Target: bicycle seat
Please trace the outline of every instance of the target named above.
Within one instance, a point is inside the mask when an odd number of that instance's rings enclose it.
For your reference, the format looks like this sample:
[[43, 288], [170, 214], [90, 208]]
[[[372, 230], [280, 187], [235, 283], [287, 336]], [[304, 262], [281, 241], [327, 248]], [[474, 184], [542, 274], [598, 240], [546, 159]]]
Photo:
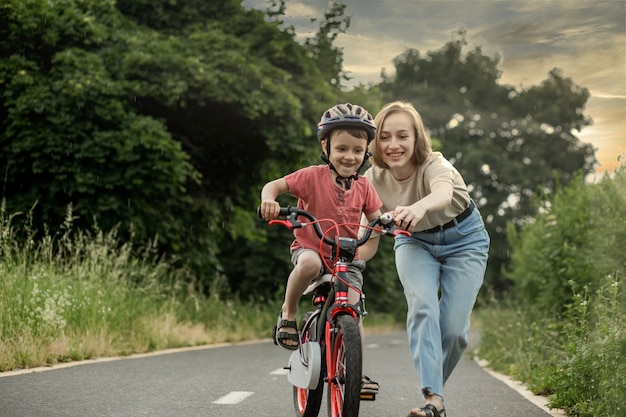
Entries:
[[326, 283], [330, 283], [332, 280], [332, 274], [323, 274], [312, 282], [305, 290], [302, 295], [307, 295], [313, 293], [315, 289], [321, 285]]

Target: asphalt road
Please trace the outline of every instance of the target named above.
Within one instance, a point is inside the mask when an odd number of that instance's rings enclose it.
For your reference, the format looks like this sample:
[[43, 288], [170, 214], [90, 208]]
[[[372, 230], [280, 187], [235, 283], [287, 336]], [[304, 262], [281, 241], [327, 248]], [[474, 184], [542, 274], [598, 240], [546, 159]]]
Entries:
[[[44, 372], [0, 373], [0, 417], [125, 417], [148, 416], [171, 417], [232, 417], [251, 416], [262, 417], [295, 416], [292, 403], [292, 389], [282, 368], [287, 363], [289, 352], [266, 341], [261, 342], [195, 349], [109, 361], [89, 361], [79, 366], [56, 367]], [[361, 417], [405, 417], [409, 409], [422, 404], [405, 333], [367, 336], [364, 372], [382, 385], [376, 401], [361, 402]], [[473, 360], [464, 358], [456, 369], [444, 391], [448, 417], [550, 417], [548, 413], [484, 370]], [[319, 416], [326, 417], [326, 397]]]

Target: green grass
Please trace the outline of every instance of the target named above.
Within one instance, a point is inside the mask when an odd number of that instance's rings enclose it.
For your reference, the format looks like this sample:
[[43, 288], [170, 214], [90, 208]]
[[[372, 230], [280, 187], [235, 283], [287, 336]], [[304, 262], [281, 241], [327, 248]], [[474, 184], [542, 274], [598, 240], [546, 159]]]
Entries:
[[567, 315], [556, 317], [543, 316], [534, 309], [508, 303], [497, 302], [476, 312], [475, 316], [481, 335], [480, 344], [475, 354], [489, 363], [489, 367], [523, 382], [534, 392], [548, 397], [550, 407], [565, 409], [569, 416], [592, 417], [626, 417], [626, 378], [626, 346], [624, 289], [626, 285], [624, 277], [609, 275], [600, 280], [599, 288], [593, 293], [581, 292], [576, 295]]
[[[89, 232], [71, 230], [72, 213], [69, 207], [64, 233], [37, 239], [33, 230], [18, 231], [11, 226], [15, 215], [7, 216], [2, 205], [0, 212], [0, 346], [0, 371], [34, 367], [98, 357], [125, 355], [176, 347], [240, 341], [270, 337], [282, 300], [278, 299], [261, 304], [240, 300], [236, 297], [223, 298], [226, 281], [220, 276], [215, 277], [208, 297], [196, 290], [184, 271], [175, 269], [158, 257], [154, 246], [150, 243], [139, 249], [131, 247], [131, 242], [120, 243], [115, 230], [108, 233], [97, 230]], [[389, 316], [373, 315], [366, 322], [367, 329], [383, 329], [394, 326]], [[300, 313], [307, 311], [309, 300], [303, 298]]]
[[[190, 346], [218, 342], [231, 342], [267, 336], [273, 318], [262, 308], [251, 309], [246, 303], [204, 297], [187, 285], [184, 272], [172, 269], [168, 263], [157, 258], [155, 247], [149, 244], [137, 251], [130, 243], [120, 244], [114, 230], [106, 234], [95, 229], [92, 233], [72, 231], [69, 219], [64, 234], [57, 236], [45, 236], [36, 240], [34, 231], [17, 231], [11, 226], [15, 215], [7, 216], [2, 208], [0, 219], [0, 353], [0, 371], [96, 357], [122, 355], [180, 346]], [[71, 220], [71, 208], [67, 216]]]

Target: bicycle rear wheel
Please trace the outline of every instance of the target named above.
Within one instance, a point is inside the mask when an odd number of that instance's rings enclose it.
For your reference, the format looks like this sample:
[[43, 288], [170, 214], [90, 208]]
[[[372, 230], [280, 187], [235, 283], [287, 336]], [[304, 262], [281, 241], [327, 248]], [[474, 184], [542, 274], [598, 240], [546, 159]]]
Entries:
[[[293, 395], [294, 405], [297, 417], [317, 417], [321, 406], [324, 385], [323, 382], [324, 369], [320, 373], [320, 381], [319, 381], [316, 389], [312, 390], [301, 388], [294, 386], [293, 389]], [[299, 328], [302, 333], [302, 343], [304, 343], [311, 340], [311, 333], [317, 325], [316, 323], [312, 323], [308, 330], [303, 332], [304, 326], [314, 312], [307, 312], [301, 319]]]
[[331, 356], [331, 368], [328, 373], [330, 378], [328, 386], [328, 416], [333, 417], [358, 417], [360, 404], [360, 395], [362, 371], [362, 359], [361, 340], [357, 322], [352, 316], [342, 315], [336, 319], [336, 332], [332, 342], [328, 349], [332, 349]]

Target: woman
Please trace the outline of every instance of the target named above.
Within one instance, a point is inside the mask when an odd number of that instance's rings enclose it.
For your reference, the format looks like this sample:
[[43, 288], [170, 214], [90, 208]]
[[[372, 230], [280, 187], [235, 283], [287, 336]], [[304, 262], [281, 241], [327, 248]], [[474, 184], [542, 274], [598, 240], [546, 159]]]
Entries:
[[[392, 212], [396, 221], [396, 226], [412, 233], [410, 237], [398, 236], [394, 245], [396, 268], [403, 287], [408, 306], [407, 319], [407, 330], [411, 352], [426, 403], [424, 407], [410, 410], [409, 416], [433, 417], [445, 417], [443, 402], [443, 387], [467, 346], [471, 312], [483, 281], [488, 257], [489, 239], [479, 212], [469, 195], [465, 182], [456, 169], [438, 152], [433, 152], [430, 140], [419, 114], [411, 104], [404, 102], [393, 102], [384, 106], [374, 119], [378, 129], [374, 140], [370, 146], [373, 166], [364, 173], [383, 201], [382, 212]], [[367, 260], [372, 257], [378, 244], [377, 240], [361, 248], [361, 258]]]

